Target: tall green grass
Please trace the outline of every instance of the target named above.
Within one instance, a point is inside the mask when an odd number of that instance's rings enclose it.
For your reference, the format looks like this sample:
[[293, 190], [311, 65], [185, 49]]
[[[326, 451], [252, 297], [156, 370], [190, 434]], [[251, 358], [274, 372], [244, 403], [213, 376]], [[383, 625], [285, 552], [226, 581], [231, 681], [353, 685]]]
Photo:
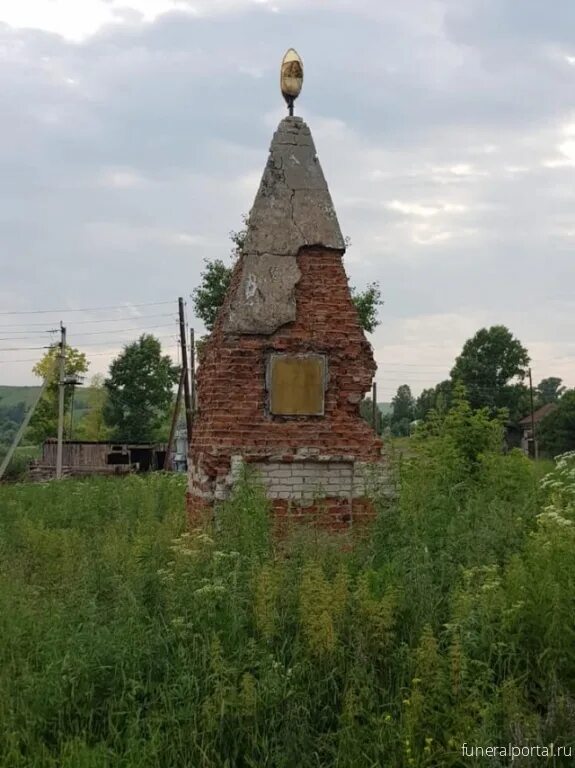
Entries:
[[575, 551], [573, 459], [567, 458], [541, 487], [528, 460], [518, 454], [501, 456], [489, 441], [473, 456], [454, 434], [467, 425], [446, 426], [415, 443], [414, 454], [402, 466], [398, 499], [376, 499], [379, 513], [370, 536], [355, 542], [299, 527], [280, 538], [271, 535], [268, 506], [255, 478], [244, 476], [232, 500], [220, 508], [215, 529], [186, 530], [183, 479], [174, 474], [0, 487], [0, 765], [6, 768], [143, 768], [147, 766], [234, 767], [462, 766], [461, 744], [570, 743], [575, 737], [575, 646], [574, 639]]

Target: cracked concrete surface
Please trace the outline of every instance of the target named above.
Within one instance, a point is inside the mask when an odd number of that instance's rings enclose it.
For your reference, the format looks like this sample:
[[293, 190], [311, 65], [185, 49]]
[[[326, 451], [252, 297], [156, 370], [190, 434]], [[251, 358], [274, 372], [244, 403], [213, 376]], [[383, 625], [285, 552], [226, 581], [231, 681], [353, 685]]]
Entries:
[[240, 283], [231, 301], [226, 323], [226, 331], [233, 333], [270, 334], [287, 322], [296, 320], [295, 288], [300, 276], [296, 261], [297, 254], [302, 247], [318, 245], [343, 251], [345, 245], [324, 175], [321, 168], [309, 128], [300, 117], [288, 117], [281, 121], [271, 143], [269, 158], [249, 218]]
[[240, 283], [231, 303], [227, 320], [227, 331], [244, 334], [271, 334], [285, 323], [294, 321], [296, 317], [295, 287], [301, 276], [295, 256], [284, 257], [273, 254], [248, 254], [243, 257], [243, 267]]
[[288, 117], [281, 121], [271, 143], [269, 158], [250, 215], [245, 247], [245, 253], [272, 253], [280, 255], [295, 255], [302, 246], [321, 245], [330, 248], [345, 250], [345, 245], [326, 181], [321, 168], [309, 128], [300, 117]]

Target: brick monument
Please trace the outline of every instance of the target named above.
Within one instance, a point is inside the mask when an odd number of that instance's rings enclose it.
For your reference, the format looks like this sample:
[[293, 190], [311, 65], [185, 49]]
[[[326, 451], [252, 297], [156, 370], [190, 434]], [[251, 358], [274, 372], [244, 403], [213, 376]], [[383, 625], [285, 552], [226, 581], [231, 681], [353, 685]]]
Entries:
[[376, 369], [372, 349], [364, 334], [351, 298], [343, 262], [345, 244], [309, 128], [300, 117], [289, 116], [281, 121], [272, 140], [267, 164], [248, 220], [246, 242], [234, 270], [230, 286], [212, 332], [203, 349], [197, 374], [197, 413], [190, 450], [189, 511], [191, 518], [229, 496], [242, 465], [248, 463], [258, 472], [276, 514], [310, 517], [332, 528], [343, 528], [371, 514], [365, 490], [366, 468], [381, 461], [381, 441], [360, 415], [360, 402], [370, 387]]

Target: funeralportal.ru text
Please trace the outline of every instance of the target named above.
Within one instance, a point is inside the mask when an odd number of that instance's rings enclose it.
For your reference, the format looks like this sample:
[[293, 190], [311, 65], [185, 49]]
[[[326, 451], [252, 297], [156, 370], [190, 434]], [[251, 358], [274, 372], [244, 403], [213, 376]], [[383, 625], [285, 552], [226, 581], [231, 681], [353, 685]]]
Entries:
[[508, 757], [513, 760], [517, 758], [526, 757], [540, 757], [544, 758], [555, 757], [572, 757], [573, 750], [573, 746], [557, 746], [552, 743], [548, 745], [528, 745], [522, 746], [514, 745], [510, 743], [503, 746], [485, 746], [469, 745], [465, 742], [462, 746], [462, 756], [475, 758], [490, 757]]

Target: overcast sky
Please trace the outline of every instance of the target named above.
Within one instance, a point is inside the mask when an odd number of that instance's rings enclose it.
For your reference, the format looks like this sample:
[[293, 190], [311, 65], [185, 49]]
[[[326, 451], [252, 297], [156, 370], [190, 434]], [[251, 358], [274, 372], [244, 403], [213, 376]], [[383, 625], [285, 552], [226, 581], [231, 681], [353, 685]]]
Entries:
[[[31, 368], [60, 318], [67, 323], [70, 343], [89, 352], [92, 373], [105, 372], [111, 356], [143, 329], [156, 333], [175, 354], [175, 298], [189, 295], [197, 283], [204, 258], [229, 257], [228, 231], [239, 228], [256, 192], [273, 130], [285, 112], [278, 87], [279, 64], [287, 47], [296, 47], [305, 62], [305, 85], [296, 110], [310, 125], [343, 231], [352, 244], [345, 258], [350, 282], [358, 287], [379, 280], [385, 300], [381, 325], [371, 338], [377, 355], [380, 399], [390, 399], [399, 384], [408, 382], [415, 392], [446, 377], [464, 341], [483, 325], [504, 324], [530, 349], [534, 379], [556, 374], [575, 387], [575, 1], [566, 0], [402, 0], [52, 0], [4, 0], [0, 4], [0, 339], [0, 384], [34, 384]], [[66, 313], [62, 310], [120, 306], [126, 308]]]

